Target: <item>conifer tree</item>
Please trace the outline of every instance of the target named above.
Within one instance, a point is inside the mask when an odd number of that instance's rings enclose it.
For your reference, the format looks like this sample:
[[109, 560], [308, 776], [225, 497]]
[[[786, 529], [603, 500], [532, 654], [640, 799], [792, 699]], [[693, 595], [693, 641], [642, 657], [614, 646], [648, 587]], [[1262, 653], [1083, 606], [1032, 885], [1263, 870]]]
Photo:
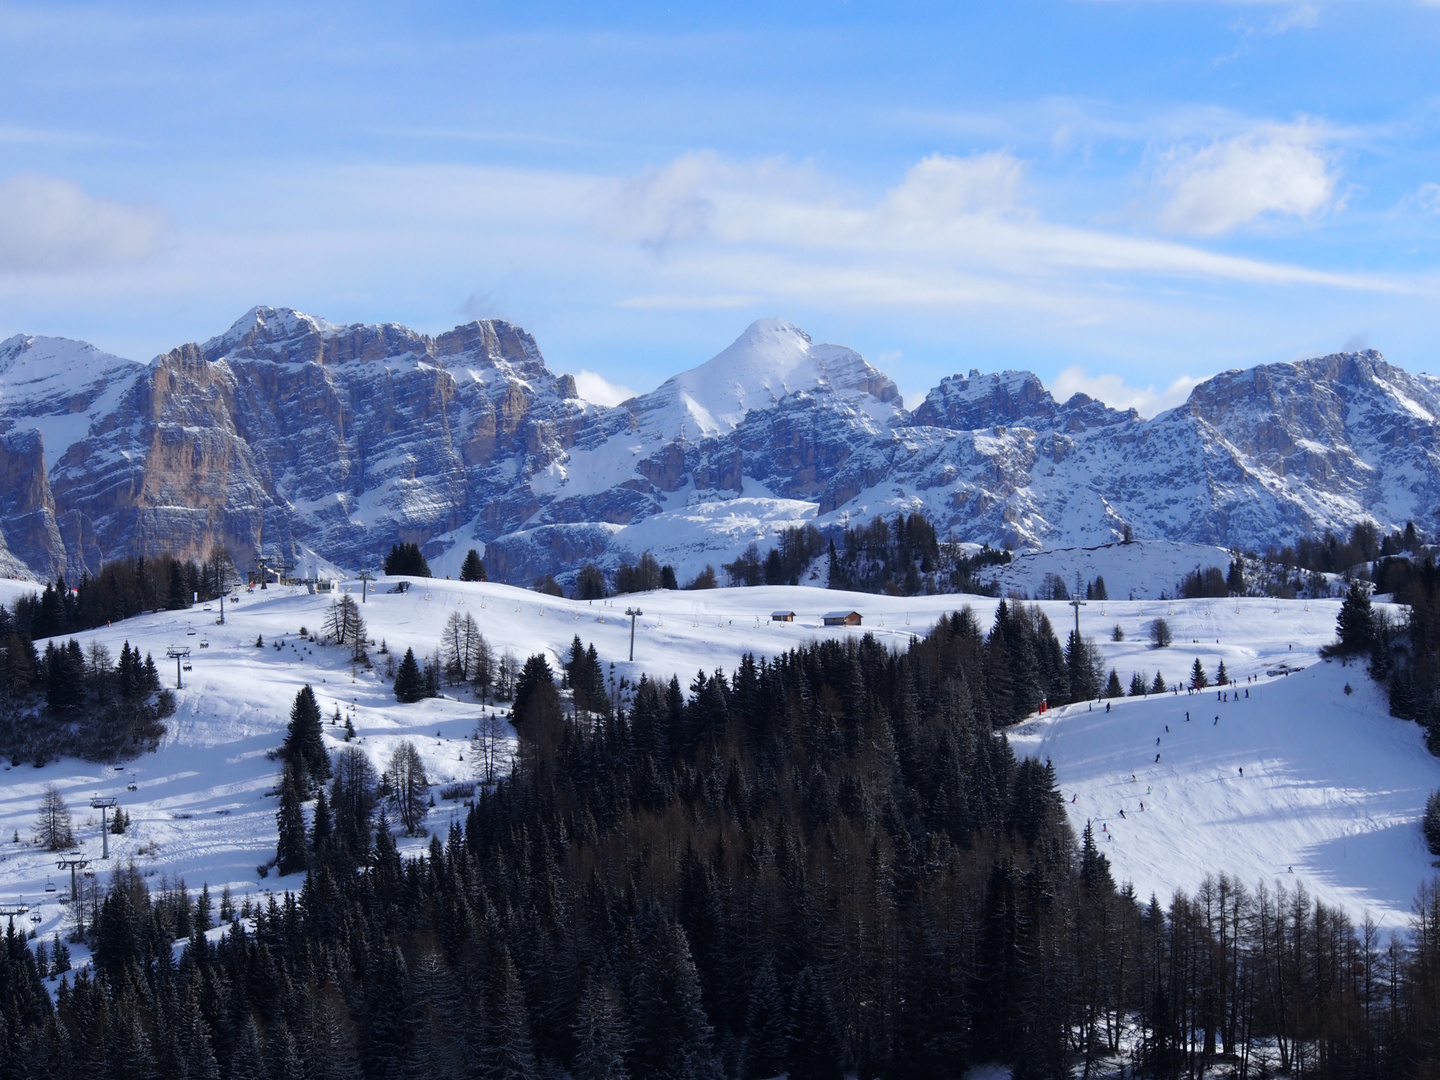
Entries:
[[483, 562], [476, 549], [469, 549], [460, 571], [460, 581], [465, 582], [483, 582], [487, 580], [486, 570]]
[[326, 794], [322, 789], [317, 796], [311, 831], [311, 850], [317, 863], [323, 863], [328, 855], [331, 845], [332, 823]]
[[416, 703], [426, 696], [424, 680], [412, 649], [408, 648], [396, 672], [394, 684], [394, 691], [397, 701], [401, 703]]
[[1149, 689], [1143, 675], [1139, 671], [1132, 673], [1132, 678], [1129, 689], [1129, 696], [1144, 696], [1149, 693]]
[[399, 816], [408, 833], [414, 835], [420, 828], [420, 824], [428, 811], [429, 786], [423, 763], [413, 743], [403, 739], [395, 748], [390, 759], [388, 771], [393, 788], [392, 798]]
[[1112, 668], [1104, 690], [1104, 696], [1108, 698], [1116, 698], [1123, 697], [1125, 693], [1116, 669]]
[[704, 1012], [697, 972], [683, 932], [673, 921], [666, 921], [656, 928], [642, 971], [637, 972], [634, 1056], [637, 1080], [658, 1080], [661, 1076], [678, 1080], [718, 1080], [718, 1071], [710, 1047], [712, 1030]]
[[74, 846], [75, 842], [69, 811], [59, 790], [52, 782], [45, 786], [35, 826], [36, 840], [49, 851], [54, 852], [66, 850]]
[[292, 706], [287, 732], [281, 755], [293, 772], [295, 781], [303, 793], [308, 792], [328, 780], [331, 773], [329, 758], [324, 745], [322, 717], [318, 702], [310, 685], [306, 684], [297, 693]]
[[1155, 694], [1162, 694], [1167, 692], [1168, 688], [1161, 672], [1157, 670], [1155, 678], [1150, 689], [1150, 693]]
[[1216, 673], [1216, 685], [1221, 686], [1228, 685], [1230, 680], [1223, 659], [1219, 661]]
[[1195, 689], [1201, 689], [1205, 688], [1209, 685], [1209, 681], [1199, 658], [1194, 659], [1190, 675], [1190, 686]]
[[630, 1046], [622, 1008], [616, 993], [604, 981], [592, 980], [581, 999], [576, 1014], [573, 1033], [577, 1049], [572, 1073], [576, 1080], [627, 1080], [626, 1057]]
[[490, 982], [490, 992], [484, 1027], [482, 1061], [480, 1076], [485, 1080], [531, 1080], [536, 1071], [530, 1025], [522, 988], [508, 949], [502, 943], [496, 951]]
[[278, 839], [277, 848], [277, 870], [282, 875], [299, 872], [305, 868], [308, 856], [306, 841], [306, 833], [300, 786], [292, 768], [288, 764], [284, 771], [281, 785], [280, 804], [277, 814]]
[[212, 916], [213, 912], [211, 898], [208, 889], [208, 883], [204, 883], [196, 901], [193, 924], [195, 929], [202, 933], [211, 929], [214, 924]]
[[1330, 650], [1339, 655], [1352, 655], [1368, 652], [1373, 648], [1376, 638], [1375, 618], [1368, 585], [1358, 580], [1352, 582], [1337, 618], [1337, 642]]

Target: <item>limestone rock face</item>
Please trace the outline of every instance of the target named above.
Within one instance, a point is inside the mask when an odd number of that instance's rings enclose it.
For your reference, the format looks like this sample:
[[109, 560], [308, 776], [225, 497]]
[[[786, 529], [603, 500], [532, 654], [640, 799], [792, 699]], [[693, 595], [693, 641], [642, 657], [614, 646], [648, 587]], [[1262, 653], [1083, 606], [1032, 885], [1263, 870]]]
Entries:
[[1058, 403], [1034, 375], [1021, 371], [948, 377], [907, 413], [893, 382], [851, 349], [821, 344], [781, 320], [758, 321], [719, 355], [614, 408], [583, 401], [572, 377], [550, 373], [532, 336], [498, 319], [470, 323], [432, 338], [396, 324], [339, 326], [292, 310], [258, 307], [210, 341], [183, 345], [143, 365], [77, 342], [19, 336], [0, 342], [0, 572], [75, 576], [139, 552], [201, 557], [223, 544], [244, 569], [258, 552], [352, 569], [375, 566], [396, 540], [419, 542], [438, 573], [456, 573], [468, 548], [483, 550], [492, 579], [527, 585], [551, 572], [565, 582], [586, 560], [612, 567], [649, 549], [685, 578], [788, 526], [812, 521], [824, 528], [903, 510], [922, 510], [953, 538], [1025, 548], [1108, 541], [1129, 527], [1140, 537], [1259, 548], [1369, 517], [1389, 530], [1411, 520], [1428, 533], [1440, 527], [1440, 380], [1403, 372], [1369, 351], [1223, 373], [1196, 387], [1186, 404], [1148, 420], [1080, 395]]

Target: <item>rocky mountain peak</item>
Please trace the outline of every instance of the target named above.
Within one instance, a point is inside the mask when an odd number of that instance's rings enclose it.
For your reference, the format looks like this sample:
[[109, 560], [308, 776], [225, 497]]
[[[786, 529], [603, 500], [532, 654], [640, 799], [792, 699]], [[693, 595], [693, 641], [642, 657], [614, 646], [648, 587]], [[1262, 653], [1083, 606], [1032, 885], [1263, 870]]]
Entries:
[[641, 412], [685, 422], [689, 431], [707, 435], [733, 431], [751, 410], [771, 408], [791, 393], [816, 389], [864, 394], [901, 407], [898, 389], [890, 378], [869, 364], [858, 352], [843, 346], [814, 343], [807, 333], [780, 318], [765, 318], [752, 323], [733, 343], [705, 363], [675, 376], [639, 400]]

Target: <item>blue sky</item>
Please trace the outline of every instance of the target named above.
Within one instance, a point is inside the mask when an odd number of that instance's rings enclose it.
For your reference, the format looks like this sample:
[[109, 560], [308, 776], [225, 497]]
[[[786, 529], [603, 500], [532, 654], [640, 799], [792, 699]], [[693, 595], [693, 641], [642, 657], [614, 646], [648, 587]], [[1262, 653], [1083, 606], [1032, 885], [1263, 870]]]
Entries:
[[224, 5], [0, 5], [0, 331], [72, 335], [136, 359], [220, 332], [254, 303], [292, 306], [338, 321], [398, 321], [432, 333], [475, 317], [505, 317], [534, 332], [552, 367], [641, 391], [719, 351], [756, 317], [778, 314], [823, 340], [852, 345], [894, 376], [912, 407], [946, 373], [1028, 367], [1064, 394], [1080, 388], [1151, 415], [1214, 371], [1367, 345], [1413, 371], [1440, 371], [1440, 4], [1408, 0], [1263, 3], [1014, 0], [1006, 4], [636, 4]]

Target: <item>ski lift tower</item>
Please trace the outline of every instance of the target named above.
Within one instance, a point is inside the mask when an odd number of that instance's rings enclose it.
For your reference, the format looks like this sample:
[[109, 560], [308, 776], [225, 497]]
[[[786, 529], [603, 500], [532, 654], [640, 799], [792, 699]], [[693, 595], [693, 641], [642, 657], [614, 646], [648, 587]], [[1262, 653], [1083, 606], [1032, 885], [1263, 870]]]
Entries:
[[644, 614], [639, 608], [631, 608], [627, 607], [625, 614], [631, 618], [630, 649], [629, 658], [633, 663], [634, 655], [635, 622], [637, 618]]
[[189, 646], [183, 647], [169, 645], [166, 653], [167, 657], [175, 659], [177, 666], [177, 689], [183, 689], [183, 683], [181, 671], [181, 663], [183, 658], [188, 658], [192, 652]]
[[362, 603], [367, 603], [368, 583], [376, 579], [370, 570], [366, 569], [362, 569], [358, 576], [362, 583]]
[[84, 869], [88, 864], [89, 860], [85, 859], [77, 851], [68, 853], [57, 860], [58, 869], [70, 869], [71, 883], [70, 902], [75, 913], [77, 933], [83, 936], [83, 907], [80, 903], [78, 894], [77, 869]]
[[1077, 570], [1076, 577], [1076, 588], [1073, 594], [1070, 603], [1074, 610], [1075, 620], [1075, 644], [1078, 649], [1081, 643], [1080, 626], [1079, 616], [1081, 607], [1086, 605], [1086, 601], [1081, 599], [1081, 577]]
[[117, 807], [118, 799], [114, 797], [102, 797], [96, 796], [91, 799], [90, 804], [92, 808], [100, 809], [102, 814], [102, 859], [108, 859], [108, 840], [109, 830], [107, 820], [107, 812]]

